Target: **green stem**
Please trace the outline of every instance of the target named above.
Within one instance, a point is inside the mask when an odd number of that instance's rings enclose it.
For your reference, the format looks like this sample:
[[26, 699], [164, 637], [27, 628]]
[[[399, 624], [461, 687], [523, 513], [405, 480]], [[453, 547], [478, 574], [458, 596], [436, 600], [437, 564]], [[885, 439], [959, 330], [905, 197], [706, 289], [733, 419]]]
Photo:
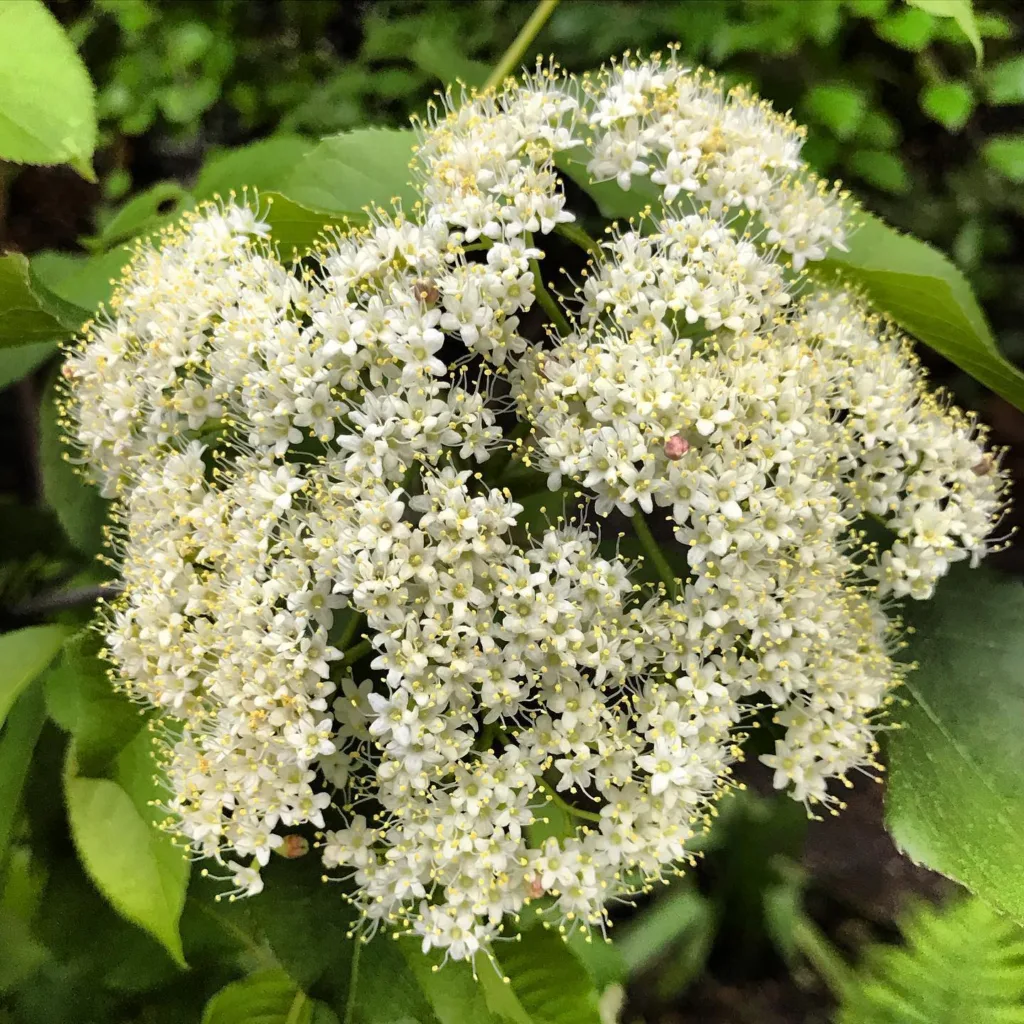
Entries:
[[339, 664], [343, 666], [350, 664], [356, 661], [371, 650], [371, 644], [369, 639], [365, 639], [344, 652]]
[[512, 73], [526, 51], [550, 16], [559, 0], [541, 0], [524, 26], [492, 72], [485, 85], [485, 90], [496, 88]]
[[562, 798], [552, 786], [541, 776], [538, 780], [539, 787], [546, 791], [551, 801], [563, 809], [566, 813], [580, 818], [599, 823], [602, 817], [599, 813], [582, 809], [570, 804]]
[[530, 267], [534, 277], [534, 285], [536, 297], [550, 320], [555, 326], [562, 337], [568, 335], [572, 330], [559, 305], [548, 291], [543, 281], [539, 264], [536, 259], [530, 259]]
[[676, 576], [670, 564], [664, 555], [648, 527], [642, 511], [638, 507], [630, 519], [635, 533], [643, 548], [646, 556], [650, 558], [669, 593], [674, 593], [676, 584]]
[[296, 1024], [303, 1019], [301, 1015], [308, 998], [300, 988], [297, 992], [286, 1017], [285, 1024]]
[[574, 222], [565, 222], [556, 225], [555, 232], [596, 257], [601, 257], [602, 253], [600, 243], [591, 237], [584, 229]]
[[357, 937], [354, 943], [350, 973], [349, 983], [343, 1020], [343, 1024], [353, 1024], [355, 1009], [359, 970], [359, 963], [362, 944], [362, 940]]
[[351, 616], [347, 622], [336, 645], [337, 648], [343, 651], [350, 645], [360, 627], [365, 621], [365, 617], [361, 614], [353, 610]]

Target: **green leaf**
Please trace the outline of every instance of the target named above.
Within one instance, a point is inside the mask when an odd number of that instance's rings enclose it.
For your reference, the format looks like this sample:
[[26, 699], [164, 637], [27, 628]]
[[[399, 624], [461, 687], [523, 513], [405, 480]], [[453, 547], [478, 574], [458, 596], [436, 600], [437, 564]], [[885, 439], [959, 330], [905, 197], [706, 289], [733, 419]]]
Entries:
[[966, 83], [961, 81], [951, 81], [929, 85], [922, 91], [920, 99], [922, 109], [927, 115], [953, 132], [959, 131], [969, 120], [975, 108], [975, 100], [974, 93]]
[[57, 342], [38, 342], [0, 350], [0, 390], [5, 388], [29, 375], [50, 358], [57, 350]]
[[20, 697], [11, 710], [0, 734], [0, 865], [5, 862], [23, 789], [34, 750], [45, 720], [45, 711], [40, 687], [30, 687]]
[[196, 200], [211, 199], [216, 195], [227, 198], [231, 192], [242, 193], [244, 186], [264, 192], [280, 188], [294, 172], [297, 165], [314, 144], [308, 139], [299, 135], [281, 134], [244, 146], [220, 152], [207, 159], [192, 190]]
[[905, 194], [911, 187], [911, 180], [902, 157], [890, 151], [861, 149], [852, 154], [848, 162], [851, 171], [873, 186], [884, 191], [899, 195]]
[[[354, 1024], [438, 1024], [438, 1020], [413, 971], [408, 964], [398, 943], [386, 935], [378, 935], [376, 939], [362, 947], [356, 984]], [[439, 1024], [450, 1024], [450, 1020], [442, 1020]]]
[[1013, 105], [1024, 103], [1024, 54], [1004, 60], [988, 68], [985, 79], [985, 85], [988, 102], [994, 105]]
[[106, 662], [99, 657], [101, 643], [98, 635], [93, 629], [85, 629], [69, 638], [64, 645], [59, 658], [47, 673], [43, 682], [48, 715], [74, 738], [79, 769], [87, 775], [100, 774], [117, 754], [139, 733], [145, 723], [145, 717], [140, 708], [113, 688]]
[[301, 159], [280, 191], [291, 200], [310, 210], [338, 217], [346, 215], [355, 220], [365, 221], [364, 207], [376, 205], [390, 209], [392, 198], [400, 200], [407, 212], [411, 212], [419, 197], [409, 183], [412, 176], [409, 167], [417, 137], [411, 130], [370, 128], [344, 133], [327, 138]]
[[[314, 245], [325, 230], [344, 224], [344, 215], [334, 216], [310, 209], [280, 193], [268, 192], [260, 198], [267, 200], [268, 208], [265, 219], [270, 225], [273, 239], [277, 244], [283, 257], [287, 258], [295, 253], [301, 256]], [[357, 223], [363, 220], [361, 215], [350, 219]]]
[[72, 544], [86, 555], [95, 556], [103, 549], [103, 527], [107, 519], [108, 504], [74, 467], [70, 461], [59, 420], [56, 392], [56, 375], [54, 375], [42, 397], [39, 416], [40, 439], [39, 446], [44, 498], [47, 504], [53, 509]]
[[97, 131], [93, 88], [86, 69], [72, 44], [56, 19], [39, 0], [0, 0], [0, 115], [0, 158], [17, 163], [52, 164], [70, 163], [84, 178], [95, 181], [91, 160], [97, 142]]
[[990, 138], [982, 148], [982, 155], [988, 164], [1016, 184], [1024, 183], [1024, 133], [1007, 134]]
[[911, 604], [904, 613], [915, 631], [907, 654], [919, 663], [902, 692], [908, 706], [894, 713], [902, 727], [888, 734], [889, 779], [886, 800], [886, 823], [897, 845], [914, 860], [954, 878], [1020, 922], [1024, 922], [1024, 790], [1019, 783], [1024, 756], [1024, 736], [1020, 724], [1024, 717], [1024, 585], [983, 569], [970, 570], [961, 562], [938, 588], [932, 601]]
[[1014, 405], [1024, 410], [1024, 375], [1000, 354], [983, 314], [963, 274], [940, 252], [923, 242], [898, 232], [874, 216], [862, 214], [863, 224], [848, 240], [850, 252], [838, 254], [816, 266], [815, 273], [826, 280], [836, 272], [865, 291], [874, 306], [900, 326]]
[[420, 36], [413, 44], [409, 52], [409, 58], [415, 65], [428, 74], [432, 75], [446, 85], [460, 82], [471, 87], [483, 87], [492, 71], [491, 66], [466, 57], [452, 36]]
[[42, 625], [29, 627], [0, 635], [0, 726], [2, 726], [10, 709], [27, 686], [42, 673], [56, 656], [70, 633], [69, 628], [59, 625]]
[[184, 903], [190, 864], [183, 851], [155, 823], [159, 815], [151, 805], [160, 795], [155, 779], [156, 768], [151, 755], [152, 736], [144, 730], [118, 757], [116, 779], [80, 777], [73, 742], [69, 747], [65, 771], [65, 791], [72, 836], [83, 866], [101, 893], [122, 916], [143, 928], [160, 942], [179, 966], [185, 966], [178, 925]]
[[980, 32], [970, 0], [906, 0], [909, 5], [934, 16], [954, 19], [966, 38], [970, 41], [975, 51], [977, 64], [981, 64], [983, 57], [983, 46]]
[[118, 246], [106, 252], [90, 257], [54, 252], [44, 252], [33, 256], [32, 267], [36, 277], [45, 282], [52, 293], [84, 310], [94, 311], [100, 304], [109, 301], [114, 282], [122, 276], [122, 271], [131, 261], [133, 254], [128, 246]]
[[829, 128], [837, 138], [843, 140], [851, 138], [857, 131], [867, 110], [867, 99], [863, 92], [847, 83], [820, 84], [810, 89], [804, 97], [804, 104], [810, 116], [819, 123]]
[[172, 181], [164, 181], [154, 185], [135, 196], [125, 203], [107, 223], [99, 235], [87, 243], [89, 247], [102, 251], [140, 235], [152, 233], [165, 224], [178, 219], [183, 212], [194, 205], [192, 198], [180, 185]]
[[[510, 980], [511, 990], [526, 1019], [534, 1024], [600, 1024], [598, 994], [585, 969], [556, 932], [536, 927], [520, 935], [517, 941], [495, 944], [495, 952], [501, 969]], [[488, 990], [493, 992], [494, 982], [487, 981]], [[518, 1014], [513, 1020], [523, 1020]]]
[[[473, 969], [467, 962], [451, 962], [440, 967], [443, 958], [434, 951], [428, 955], [423, 953], [419, 942], [406, 938], [398, 943], [408, 967], [424, 994], [440, 1024], [491, 1024], [496, 1021], [489, 1008], [484, 990], [473, 975]], [[493, 967], [481, 957], [477, 967], [480, 972], [493, 972]]]
[[922, 50], [933, 40], [936, 26], [933, 18], [925, 11], [908, 7], [899, 10], [875, 22], [875, 32], [883, 39], [901, 48], [914, 52]]
[[211, 997], [204, 1010], [202, 1024], [337, 1024], [337, 1018], [327, 1006], [309, 998], [283, 970], [266, 970], [227, 985]]
[[77, 319], [69, 304], [49, 293], [45, 287], [31, 275], [29, 261], [20, 253], [8, 253], [0, 258], [0, 348], [60, 340], [77, 328], [85, 318]]

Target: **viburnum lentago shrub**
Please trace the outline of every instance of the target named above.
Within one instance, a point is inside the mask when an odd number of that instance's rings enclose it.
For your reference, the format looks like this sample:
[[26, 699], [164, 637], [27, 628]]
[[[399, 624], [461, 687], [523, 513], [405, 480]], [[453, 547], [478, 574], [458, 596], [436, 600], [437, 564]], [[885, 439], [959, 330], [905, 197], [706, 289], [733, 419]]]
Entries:
[[[927, 599], [952, 562], [984, 557], [1003, 507], [1004, 480], [977, 424], [929, 389], [905, 337], [853, 292], [816, 283], [806, 268], [843, 245], [857, 218], [845, 194], [816, 180], [800, 159], [803, 129], [755, 97], [669, 59], [628, 60], [581, 82], [545, 67], [492, 93], [452, 96], [424, 122], [412, 172], [422, 199], [414, 210], [372, 211], [367, 225], [334, 232], [294, 266], [280, 262], [258, 205], [207, 204], [137, 252], [110, 304], [66, 359], [66, 424], [88, 473], [117, 504], [111, 540], [123, 585], [102, 626], [117, 685], [156, 712], [169, 826], [238, 894], [258, 895], [271, 853], [305, 849], [293, 830], [312, 826], [327, 876], [346, 879], [364, 930], [411, 932], [452, 959], [474, 958], [530, 900], [563, 929], [604, 927], [607, 902], [678, 870], [728, 785], [745, 726], [760, 708], [775, 708], [774, 784], [809, 806], [839, 804], [828, 784], [875, 765], [875, 733], [899, 676], [896, 599]], [[554, 157], [571, 152], [595, 179], [657, 188], [653, 209], [593, 244], [573, 222]], [[586, 515], [526, 522], [524, 495], [568, 486], [592, 498]], [[545, 262], [544, 237], [557, 230], [588, 242], [588, 269], [575, 287]], [[634, 521], [649, 558], [627, 557], [603, 520]], [[896, 537], [890, 547], [866, 541], [865, 518], [881, 519]], [[663, 552], [653, 549], [644, 516], [670, 521]]]

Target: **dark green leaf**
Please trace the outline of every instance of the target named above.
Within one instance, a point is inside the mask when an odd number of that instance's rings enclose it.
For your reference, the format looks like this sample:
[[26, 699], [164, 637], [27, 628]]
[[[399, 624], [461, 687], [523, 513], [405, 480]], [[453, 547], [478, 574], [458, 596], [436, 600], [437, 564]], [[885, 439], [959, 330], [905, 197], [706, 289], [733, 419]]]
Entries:
[[600, 1024], [597, 992], [584, 968], [557, 933], [536, 926], [521, 935], [517, 941], [496, 944], [495, 951], [500, 967], [510, 981], [511, 990], [527, 1019], [535, 1024]]
[[[321, 234], [330, 227], [342, 225], [345, 219], [341, 216], [335, 217], [306, 207], [279, 193], [271, 192], [263, 195], [269, 207], [265, 218], [270, 225], [273, 239], [277, 244], [283, 257], [287, 258], [296, 253], [301, 256], [316, 243]], [[350, 218], [355, 222], [362, 221], [361, 217]]]
[[886, 823], [897, 844], [913, 859], [954, 878], [1019, 921], [1024, 921], [1024, 793], [1019, 778], [1024, 758], [1024, 642], [1024, 585], [982, 569], [970, 570], [961, 562], [939, 587], [932, 601], [910, 604], [905, 615], [915, 631], [907, 654], [918, 662], [903, 691], [907, 706], [893, 713], [902, 727], [888, 734], [889, 778], [886, 803]]
[[390, 209], [393, 198], [401, 201], [406, 211], [411, 211], [419, 196], [409, 184], [412, 176], [409, 167], [417, 136], [410, 130], [382, 129], [363, 129], [326, 138], [300, 161], [280, 191], [291, 200], [311, 210], [337, 217], [346, 216], [365, 221], [364, 207], [376, 205]]
[[[441, 966], [443, 958], [435, 952], [423, 954], [420, 943], [413, 939], [404, 939], [399, 944], [409, 969], [424, 994], [440, 1024], [491, 1024], [497, 1020], [490, 1012], [484, 991], [474, 976], [472, 967], [467, 962], [452, 962]], [[491, 965], [480, 958], [477, 971], [493, 971]]]
[[55, 657], [70, 633], [69, 628], [59, 625], [41, 625], [26, 628], [0, 635], [0, 728], [2, 726], [10, 709], [27, 686], [43, 672]]
[[[361, 949], [356, 991], [354, 1024], [438, 1024], [438, 1020], [397, 942], [387, 935], [381, 934]], [[439, 1024], [450, 1024], [447, 1019]]]
[[107, 519], [108, 504], [72, 465], [59, 421], [55, 376], [51, 381], [42, 398], [39, 417], [40, 433], [39, 449], [42, 472], [44, 499], [56, 514], [66, 534], [77, 549], [88, 555], [97, 555], [103, 548], [103, 526]]
[[849, 253], [838, 253], [818, 266], [815, 271], [825, 279], [837, 271], [865, 291], [874, 306], [903, 328], [1019, 408], [1024, 408], [1024, 375], [999, 353], [983, 314], [964, 276], [944, 255], [923, 242], [899, 233], [877, 218], [864, 213], [862, 226], [849, 238]]
[[39, 0], [0, 0], [0, 107], [0, 159], [17, 163], [52, 164], [69, 163], [85, 177], [95, 181], [91, 161], [97, 138], [94, 92], [87, 70], [58, 21]]
[[65, 776], [66, 799], [72, 835], [83, 865], [99, 890], [124, 917], [146, 930], [164, 946], [175, 961], [185, 966], [178, 927], [187, 888], [189, 864], [184, 851], [154, 824], [160, 815], [150, 804], [159, 794], [154, 778], [156, 769], [151, 752], [152, 736], [145, 730], [119, 755], [116, 779], [96, 779], [79, 776], [73, 742], [69, 748]]

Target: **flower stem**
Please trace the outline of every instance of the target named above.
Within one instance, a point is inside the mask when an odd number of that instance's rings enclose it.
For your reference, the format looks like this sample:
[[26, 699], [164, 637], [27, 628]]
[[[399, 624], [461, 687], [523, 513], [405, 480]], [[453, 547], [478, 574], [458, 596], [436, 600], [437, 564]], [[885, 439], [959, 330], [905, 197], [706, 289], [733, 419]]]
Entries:
[[559, 305], [548, 291], [542, 278], [539, 264], [536, 259], [530, 259], [530, 267], [534, 277], [534, 285], [536, 297], [549, 318], [563, 337], [569, 334], [571, 330], [570, 326]]
[[541, 0], [522, 29], [502, 57], [485, 84], [485, 90], [498, 87], [513, 70], [550, 16], [559, 0]]
[[539, 787], [546, 792], [552, 803], [557, 805], [569, 815], [599, 823], [602, 817], [599, 813], [578, 808], [564, 800], [557, 792], [542, 776], [537, 779]]
[[343, 1024], [353, 1024], [355, 1012], [356, 998], [359, 970], [359, 963], [362, 944], [362, 940], [357, 937], [354, 942], [350, 972], [349, 985], [347, 994], [343, 1020]]
[[364, 640], [344, 651], [340, 663], [342, 666], [350, 664], [356, 661], [371, 650], [371, 644], [369, 638]]
[[641, 510], [635, 509], [630, 521], [647, 557], [649, 557], [669, 593], [675, 593], [676, 579], [673, 569], [661, 550], [659, 545], [651, 533]]
[[556, 225], [555, 232], [596, 257], [602, 256], [602, 250], [599, 242], [591, 237], [584, 229], [574, 222], [564, 222]]

